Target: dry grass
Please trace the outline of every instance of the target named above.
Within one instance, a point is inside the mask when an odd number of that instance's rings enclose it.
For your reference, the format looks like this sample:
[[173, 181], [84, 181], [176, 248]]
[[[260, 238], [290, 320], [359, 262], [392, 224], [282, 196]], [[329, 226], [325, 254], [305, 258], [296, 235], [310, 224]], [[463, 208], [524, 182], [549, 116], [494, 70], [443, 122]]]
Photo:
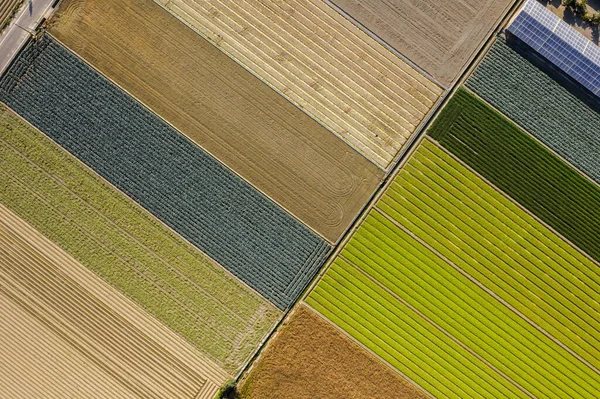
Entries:
[[205, 40], [150, 0], [92, 0], [84, 2], [66, 0], [62, 4], [49, 32], [87, 61], [136, 97], [194, 141], [330, 241], [335, 242], [358, 213], [378, 185], [383, 173], [366, 159]]
[[156, 0], [257, 76], [324, 125], [383, 169], [389, 168], [393, 160], [441, 94], [441, 89], [423, 75], [375, 41], [321, 0]]
[[430, 74], [444, 85], [449, 86], [458, 76], [499, 20], [515, 0], [453, 0], [447, 1], [427, 0], [330, 0], [375, 34]]
[[74, 397], [97, 398], [170, 398], [193, 399], [200, 392], [211, 398], [227, 375], [217, 367], [207, 361], [193, 348], [92, 273], [6, 208], [0, 204], [0, 321], [0, 395], [3, 399], [22, 398], [61, 398]]
[[364, 399], [380, 398], [399, 399], [427, 398], [424, 394], [344, 335], [307, 307], [301, 305], [269, 345], [250, 373], [243, 382], [240, 389], [242, 399], [274, 399], [278, 398], [295, 399]]

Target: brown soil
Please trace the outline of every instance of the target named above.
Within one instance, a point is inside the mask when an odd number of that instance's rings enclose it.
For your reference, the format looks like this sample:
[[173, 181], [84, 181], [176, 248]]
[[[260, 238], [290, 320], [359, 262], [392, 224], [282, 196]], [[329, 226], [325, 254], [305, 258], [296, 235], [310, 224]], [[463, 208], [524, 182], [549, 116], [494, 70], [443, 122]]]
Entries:
[[74, 397], [97, 398], [168, 398], [195, 399], [200, 392], [202, 399], [211, 398], [228, 375], [199, 355], [193, 348], [80, 264], [6, 208], [0, 205], [0, 397], [8, 399], [19, 398], [61, 398]]
[[[600, 29], [594, 27], [590, 24], [584, 21], [565, 6], [562, 4], [562, 0], [541, 0], [540, 2], [544, 5], [556, 15], [560, 17], [572, 27], [581, 33], [587, 38], [598, 45], [600, 42]], [[600, 0], [588, 0], [588, 5], [587, 9], [590, 14], [600, 12]]]
[[50, 33], [197, 143], [330, 241], [335, 242], [349, 225], [376, 188], [384, 173], [366, 159], [186, 26], [150, 0], [63, 1]]
[[430, 74], [441, 83], [448, 86], [455, 81], [496, 24], [506, 13], [515, 0], [449, 0], [445, 1], [435, 0], [330, 0], [364, 26]]
[[240, 390], [242, 399], [315, 399], [341, 399], [379, 398], [400, 399], [426, 398], [427, 396], [409, 383], [357, 344], [352, 341], [307, 307], [301, 304], [270, 343], [247, 377], [242, 382]]
[[298, 106], [383, 169], [388, 169], [408, 138], [412, 135], [441, 93], [441, 89], [419, 72], [371, 38], [321, 0], [157, 0], [171, 12], [280, 93]]

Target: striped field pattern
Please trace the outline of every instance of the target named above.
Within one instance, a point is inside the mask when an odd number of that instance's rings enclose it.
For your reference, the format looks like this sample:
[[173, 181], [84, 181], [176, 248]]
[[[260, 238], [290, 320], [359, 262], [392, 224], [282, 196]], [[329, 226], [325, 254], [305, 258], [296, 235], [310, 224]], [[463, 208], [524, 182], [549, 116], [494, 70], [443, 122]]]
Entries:
[[442, 89], [410, 65], [382, 46], [321, 0], [252, 1], [248, 0], [155, 0], [254, 74], [364, 155], [382, 169], [387, 170], [397, 154], [442, 93]]
[[431, 142], [425, 140], [352, 237], [307, 300], [310, 305], [436, 397], [468, 398], [596, 398], [600, 393], [599, 357], [600, 305], [600, 276], [596, 265]]
[[0, 98], [27, 120], [228, 270], [283, 310], [293, 303], [323, 263], [330, 248], [325, 241], [288, 213], [106, 79], [49, 36], [45, 35], [39, 42], [30, 42], [0, 82]]

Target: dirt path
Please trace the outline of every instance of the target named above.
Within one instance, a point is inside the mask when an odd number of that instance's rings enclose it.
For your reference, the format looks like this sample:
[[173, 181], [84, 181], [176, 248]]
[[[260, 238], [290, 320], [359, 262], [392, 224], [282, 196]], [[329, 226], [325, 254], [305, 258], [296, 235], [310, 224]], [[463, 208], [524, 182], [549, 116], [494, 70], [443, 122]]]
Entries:
[[[6, 350], [0, 351], [9, 363], [19, 365], [12, 372], [0, 373], [0, 397], [23, 397], [43, 392], [43, 396], [61, 398], [77, 393], [86, 397], [137, 398], [174, 398], [191, 399], [204, 389], [213, 393], [228, 376], [202, 357], [190, 346], [74, 260], [6, 208], [0, 204], [0, 319], [9, 320], [13, 323], [1, 323], [4, 333], [0, 334], [0, 345]], [[35, 345], [22, 347], [17, 342], [30, 340]], [[23, 372], [15, 372], [20, 367]]]

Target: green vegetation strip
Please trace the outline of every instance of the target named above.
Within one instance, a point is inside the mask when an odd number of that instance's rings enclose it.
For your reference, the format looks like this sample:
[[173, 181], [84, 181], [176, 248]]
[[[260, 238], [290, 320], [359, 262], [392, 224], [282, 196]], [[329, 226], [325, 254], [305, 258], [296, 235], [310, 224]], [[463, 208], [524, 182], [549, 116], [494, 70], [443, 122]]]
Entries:
[[[524, 397], [518, 386], [538, 398], [594, 398], [600, 396], [600, 376], [557, 342], [543, 334], [540, 326], [591, 364], [598, 366], [599, 311], [597, 267], [580, 253], [429, 141], [425, 141], [354, 235], [308, 299], [308, 303], [395, 367], [437, 397]], [[496, 294], [492, 295], [458, 271], [457, 266]], [[537, 325], [533, 326], [506, 305], [510, 304]], [[464, 347], [454, 344], [445, 334], [460, 342]]]
[[439, 142], [440, 144], [548, 224], [581, 249], [600, 262], [600, 188], [546, 148], [510, 121], [465, 89], [460, 89], [453, 97], [429, 130], [428, 134]]
[[124, 195], [117, 191], [38, 131], [32, 128], [1, 104], [0, 112], [0, 201], [14, 211], [101, 277], [140, 305], [159, 320], [186, 339], [229, 372], [237, 371], [256, 348], [261, 340], [281, 314], [274, 306], [242, 284], [209, 258], [181, 239]]

